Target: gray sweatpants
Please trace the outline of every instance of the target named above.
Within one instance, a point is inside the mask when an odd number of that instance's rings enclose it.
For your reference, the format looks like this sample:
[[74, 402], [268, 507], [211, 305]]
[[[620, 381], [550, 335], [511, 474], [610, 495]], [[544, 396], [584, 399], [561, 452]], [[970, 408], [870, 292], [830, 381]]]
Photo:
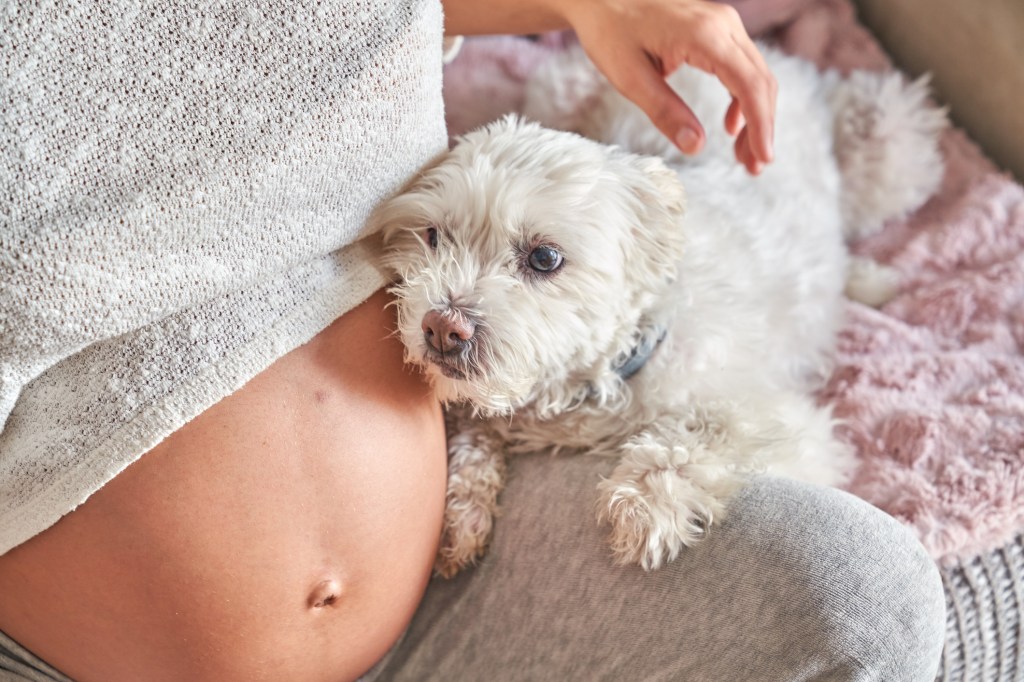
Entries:
[[653, 573], [613, 565], [595, 518], [596, 483], [614, 467], [613, 461], [582, 457], [531, 456], [513, 460], [509, 484], [500, 501], [504, 509], [484, 563], [450, 581], [434, 580], [404, 639], [365, 678], [378, 681], [617, 681], [756, 682], [780, 680], [872, 680], [900, 682], [935, 680], [945, 632], [945, 602], [939, 571], [910, 532], [890, 517], [852, 495], [780, 479], [758, 478], [732, 502], [729, 516], [703, 543], [684, 551], [676, 561]]
[[[530, 681], [671, 680], [721, 682], [792, 680], [872, 680], [903, 682], [934, 680], [943, 644], [945, 602], [938, 570], [909, 532], [886, 515], [850, 495], [778, 479], [758, 478], [733, 501], [729, 518], [704, 541], [661, 570], [647, 574], [637, 568], [612, 566], [601, 530], [593, 520], [598, 476], [609, 473], [615, 462], [584, 457], [529, 456], [515, 459], [491, 549], [484, 563], [450, 581], [434, 580], [402, 641], [363, 679], [369, 681]], [[0, 636], [0, 669], [18, 680], [65, 680], [25, 651], [5, 654]]]

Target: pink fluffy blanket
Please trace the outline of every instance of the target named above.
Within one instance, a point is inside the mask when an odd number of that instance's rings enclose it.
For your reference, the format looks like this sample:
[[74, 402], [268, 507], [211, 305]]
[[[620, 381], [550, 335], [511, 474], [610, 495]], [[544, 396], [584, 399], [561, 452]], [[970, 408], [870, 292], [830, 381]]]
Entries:
[[[910, 219], [888, 225], [882, 233], [855, 246], [856, 250], [896, 267], [902, 275], [901, 294], [879, 311], [848, 302], [846, 325], [841, 334], [835, 372], [822, 394], [843, 420], [842, 435], [857, 447], [862, 465], [849, 490], [911, 526], [938, 561], [966, 558], [1007, 543], [1024, 529], [1024, 367], [1024, 188], [995, 168], [961, 132], [951, 128], [942, 140], [947, 167], [941, 191]], [[538, 42], [506, 37], [469, 40], [458, 58], [446, 69], [445, 84], [450, 132], [458, 134], [520, 107], [523, 82], [540, 62], [564, 46], [562, 36], [546, 36]], [[869, 33], [857, 24], [849, 0], [735, 0], [752, 31], [773, 28], [770, 39], [826, 68], [891, 69], [889, 60]]]

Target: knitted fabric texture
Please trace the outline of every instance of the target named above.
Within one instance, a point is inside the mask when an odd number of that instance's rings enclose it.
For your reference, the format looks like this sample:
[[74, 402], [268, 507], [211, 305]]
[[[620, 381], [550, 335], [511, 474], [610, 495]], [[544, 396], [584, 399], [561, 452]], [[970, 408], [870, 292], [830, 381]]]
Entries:
[[939, 679], [945, 682], [992, 682], [1021, 680], [1024, 674], [1024, 539], [1019, 535], [1014, 541], [1003, 547], [943, 568], [942, 573], [947, 599], [947, 637]]
[[47, 528], [159, 441], [315, 334], [386, 283], [360, 230], [371, 209], [447, 146], [441, 93], [442, 15], [437, 0], [290, 2], [40, 2], [0, 5], [0, 554]]

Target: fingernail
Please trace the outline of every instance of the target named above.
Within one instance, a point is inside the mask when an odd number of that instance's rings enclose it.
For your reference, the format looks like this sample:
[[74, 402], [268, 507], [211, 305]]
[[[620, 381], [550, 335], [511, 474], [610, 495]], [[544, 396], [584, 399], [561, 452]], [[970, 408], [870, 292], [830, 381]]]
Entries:
[[684, 153], [693, 154], [697, 152], [700, 140], [700, 136], [698, 132], [688, 127], [683, 127], [677, 134], [675, 140], [676, 144]]

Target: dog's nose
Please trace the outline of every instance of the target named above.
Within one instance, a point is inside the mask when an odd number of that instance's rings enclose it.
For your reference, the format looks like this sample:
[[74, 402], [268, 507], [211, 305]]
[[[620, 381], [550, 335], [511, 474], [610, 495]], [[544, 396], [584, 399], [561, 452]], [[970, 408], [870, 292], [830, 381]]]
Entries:
[[464, 316], [456, 314], [445, 314], [436, 310], [432, 310], [423, 317], [422, 328], [425, 339], [430, 346], [435, 350], [442, 353], [457, 352], [464, 350], [469, 344], [475, 332], [475, 324]]

